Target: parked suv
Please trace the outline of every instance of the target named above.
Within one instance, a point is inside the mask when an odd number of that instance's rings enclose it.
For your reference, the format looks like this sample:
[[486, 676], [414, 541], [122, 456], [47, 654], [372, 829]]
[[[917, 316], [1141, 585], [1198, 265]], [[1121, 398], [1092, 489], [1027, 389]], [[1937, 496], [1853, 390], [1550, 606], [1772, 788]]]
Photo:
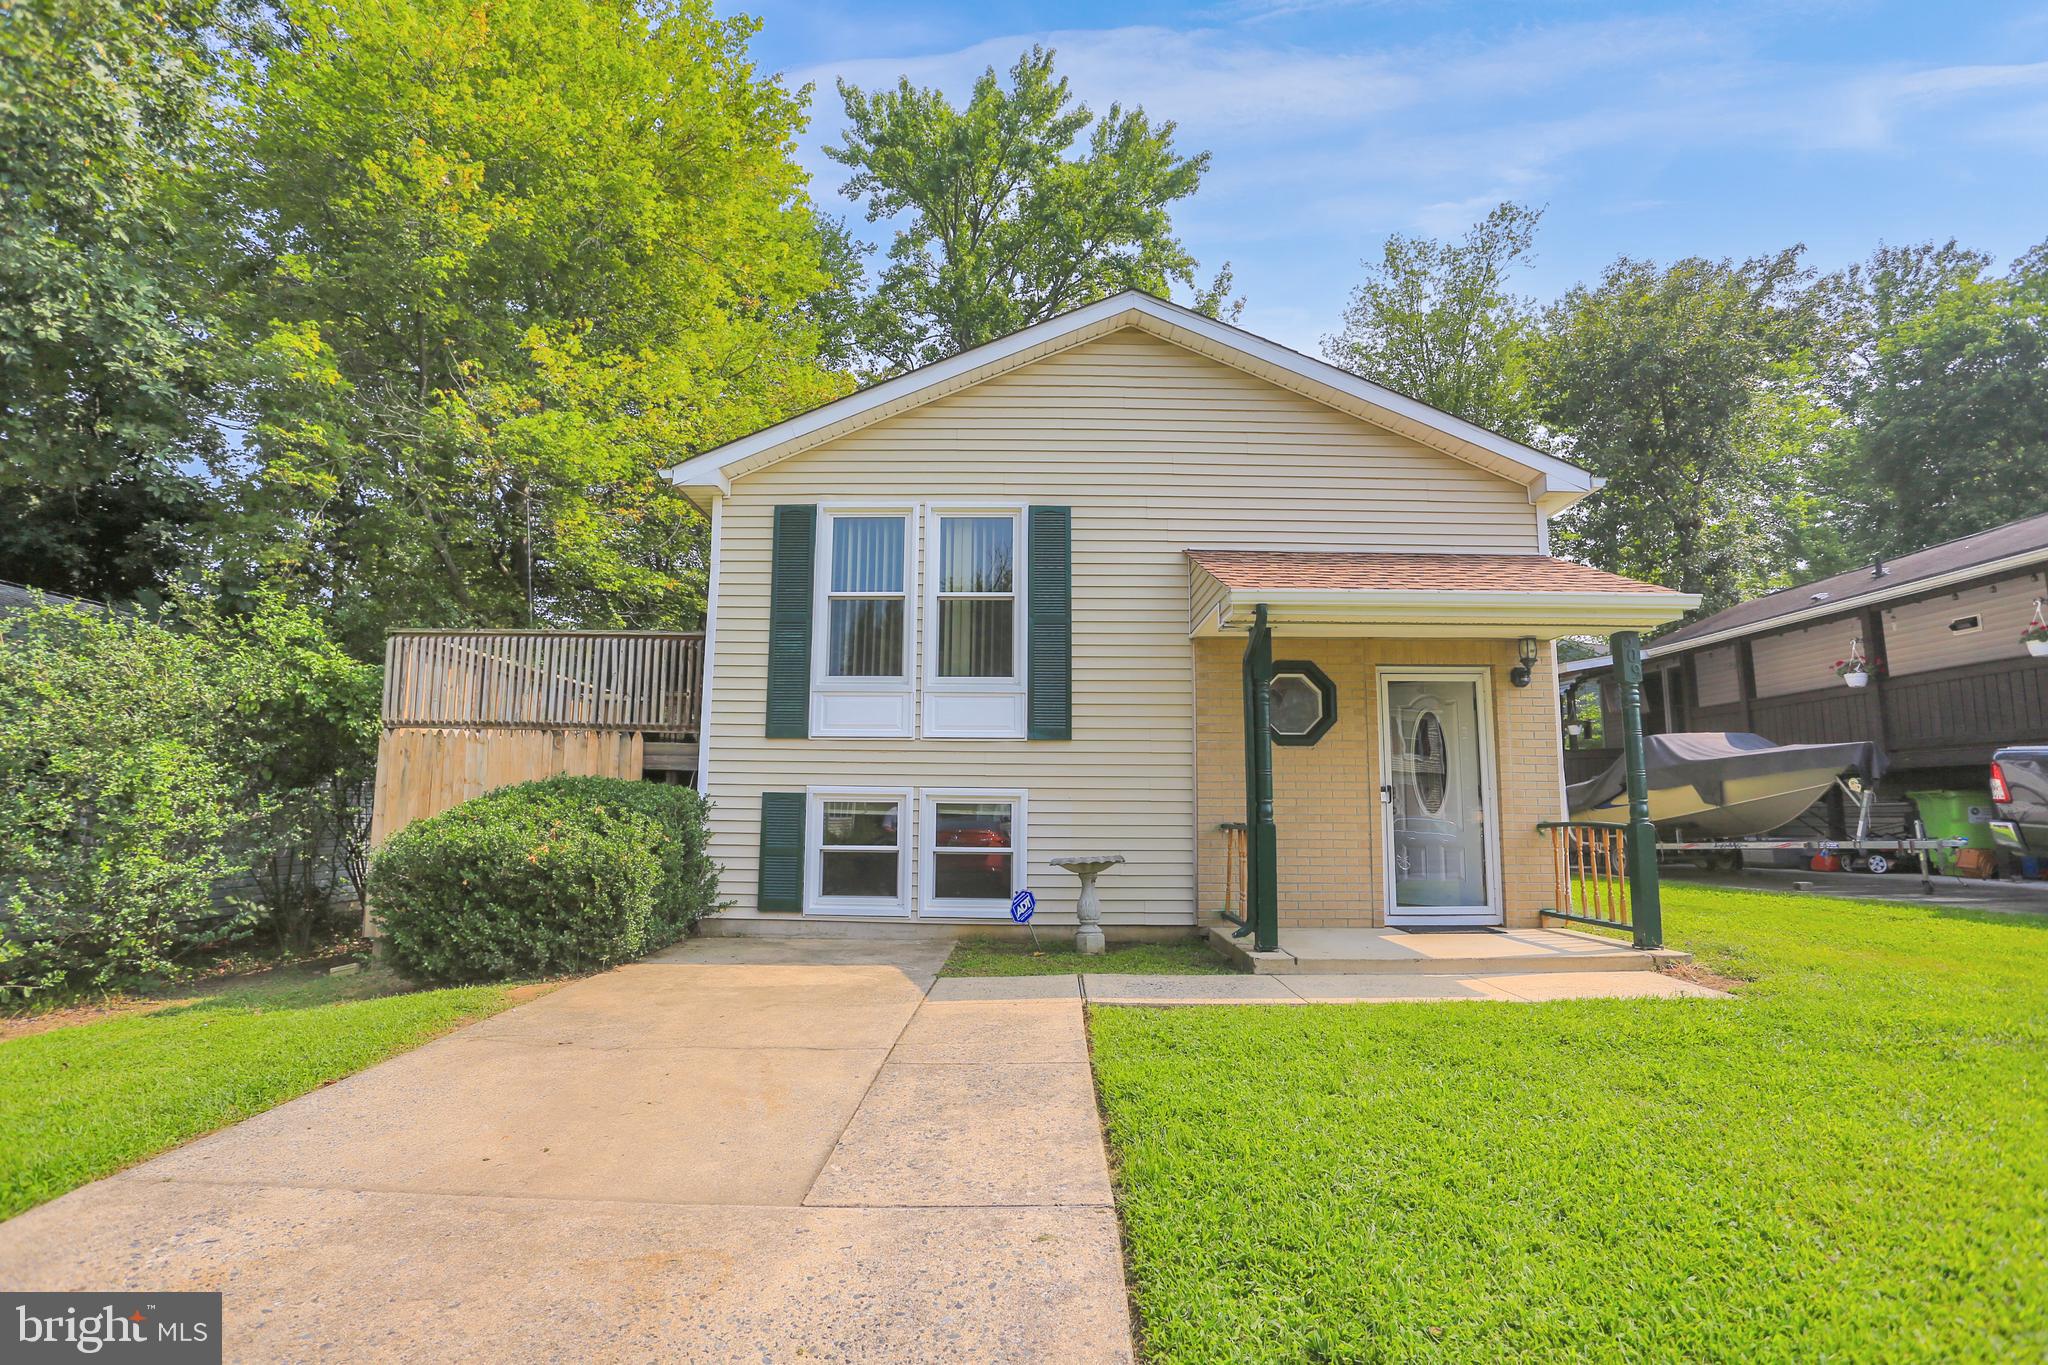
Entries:
[[1990, 772], [1990, 787], [1996, 817], [1991, 826], [1994, 838], [2001, 847], [2039, 856], [2048, 856], [2048, 746], [2026, 746], [2001, 749], [1994, 754]]

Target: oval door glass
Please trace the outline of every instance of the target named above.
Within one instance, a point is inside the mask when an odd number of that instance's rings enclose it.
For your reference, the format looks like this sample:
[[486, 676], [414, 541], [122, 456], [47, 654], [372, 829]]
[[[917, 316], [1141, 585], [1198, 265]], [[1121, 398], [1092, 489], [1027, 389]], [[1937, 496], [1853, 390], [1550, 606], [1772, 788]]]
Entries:
[[1390, 680], [1387, 684], [1387, 738], [1392, 792], [1391, 833], [1394, 903], [1399, 908], [1482, 908], [1488, 904], [1484, 796], [1477, 684], [1467, 680]]

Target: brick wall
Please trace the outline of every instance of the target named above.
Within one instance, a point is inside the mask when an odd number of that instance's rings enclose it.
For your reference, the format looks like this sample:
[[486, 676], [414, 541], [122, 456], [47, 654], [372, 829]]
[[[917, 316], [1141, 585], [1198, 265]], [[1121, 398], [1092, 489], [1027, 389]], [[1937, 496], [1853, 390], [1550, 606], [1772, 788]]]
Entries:
[[[1497, 813], [1507, 924], [1530, 927], [1553, 897], [1550, 840], [1534, 828], [1539, 820], [1559, 818], [1563, 805], [1553, 656], [1546, 648], [1528, 689], [1513, 688], [1507, 677], [1516, 662], [1512, 640], [1278, 639], [1274, 643], [1275, 660], [1308, 659], [1328, 673], [1338, 692], [1338, 722], [1314, 747], [1274, 746], [1281, 926], [1368, 927], [1383, 924], [1384, 889], [1376, 671], [1380, 666], [1487, 666], [1490, 671], [1499, 800]], [[1217, 825], [1244, 819], [1241, 639], [1209, 639], [1194, 641], [1197, 742], [1198, 905], [1205, 916], [1220, 908], [1224, 887], [1224, 842]]]

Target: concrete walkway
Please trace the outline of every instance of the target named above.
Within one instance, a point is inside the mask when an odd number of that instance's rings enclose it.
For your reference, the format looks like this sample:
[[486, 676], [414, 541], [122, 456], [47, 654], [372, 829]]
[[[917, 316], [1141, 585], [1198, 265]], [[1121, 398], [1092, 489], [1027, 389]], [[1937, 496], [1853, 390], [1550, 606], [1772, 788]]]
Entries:
[[1133, 1356], [1121, 1255], [1076, 989], [1066, 998], [1001, 1002], [924, 998], [950, 946], [707, 939], [562, 989], [0, 1224], [0, 1283], [12, 1290], [222, 1289], [229, 1360], [1123, 1361]]
[[1662, 972], [1638, 970], [1576, 972], [1550, 969], [1485, 975], [1427, 973], [1250, 975], [1095, 974], [1000, 978], [952, 978], [936, 982], [931, 1000], [1026, 1001], [1079, 1000], [1102, 1005], [1169, 1006], [1235, 1004], [1285, 1005], [1480, 1000], [1528, 1002], [1599, 998], [1730, 998], [1724, 993]]

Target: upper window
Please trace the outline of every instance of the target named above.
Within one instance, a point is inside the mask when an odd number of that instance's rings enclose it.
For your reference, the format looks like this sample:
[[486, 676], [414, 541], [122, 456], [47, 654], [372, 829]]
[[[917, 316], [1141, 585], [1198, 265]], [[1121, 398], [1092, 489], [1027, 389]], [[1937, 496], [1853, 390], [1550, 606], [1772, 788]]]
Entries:
[[1014, 516], [940, 515], [936, 518], [937, 558], [936, 590], [937, 612], [936, 673], [941, 678], [1012, 679], [1016, 676], [1016, 563], [1017, 523]]
[[1022, 508], [932, 507], [926, 525], [923, 735], [929, 738], [1022, 738], [1025, 734], [1025, 616], [1026, 570]]
[[842, 515], [829, 518], [831, 544], [829, 560], [826, 673], [835, 678], [903, 678], [907, 620], [906, 557], [906, 517], [882, 515]]

